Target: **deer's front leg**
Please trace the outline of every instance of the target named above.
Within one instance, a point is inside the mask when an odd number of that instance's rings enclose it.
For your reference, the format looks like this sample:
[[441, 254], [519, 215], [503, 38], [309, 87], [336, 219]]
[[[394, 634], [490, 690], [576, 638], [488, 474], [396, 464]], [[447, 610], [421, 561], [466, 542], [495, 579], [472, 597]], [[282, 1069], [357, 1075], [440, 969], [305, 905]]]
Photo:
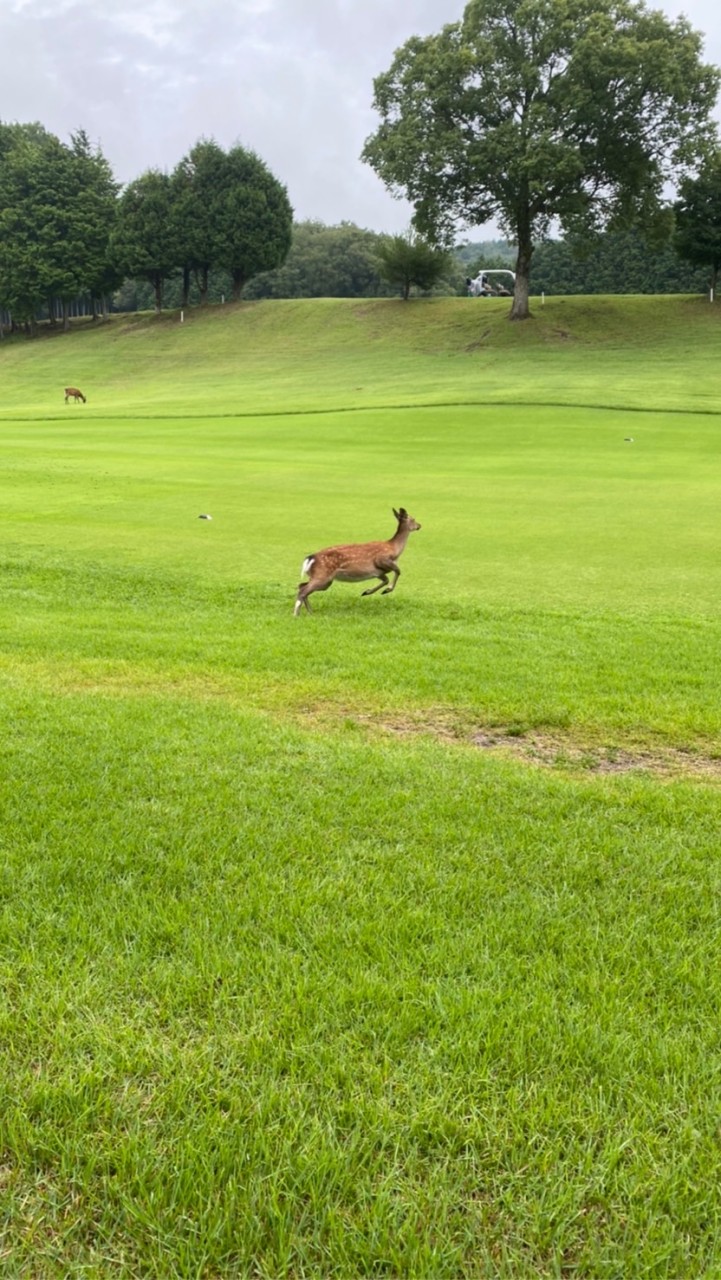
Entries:
[[400, 576], [400, 570], [395, 562], [393, 562], [388, 571], [394, 575], [394, 579], [392, 585], [385, 587], [383, 594], [388, 594], [394, 591]]

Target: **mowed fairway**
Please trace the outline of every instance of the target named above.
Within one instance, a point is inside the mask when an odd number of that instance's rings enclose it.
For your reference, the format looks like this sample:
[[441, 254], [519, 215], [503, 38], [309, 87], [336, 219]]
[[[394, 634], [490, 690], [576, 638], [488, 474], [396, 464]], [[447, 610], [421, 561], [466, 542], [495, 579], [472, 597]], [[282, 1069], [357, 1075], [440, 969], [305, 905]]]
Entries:
[[[721, 388], [717, 373], [721, 318], [703, 299], [551, 299], [528, 326], [508, 325], [504, 305], [478, 301], [265, 303], [155, 321], [124, 317], [54, 339], [0, 344], [3, 752], [0, 894], [0, 1265], [7, 1276], [189, 1277], [714, 1277], [721, 1274], [720, 834], [721, 830]], [[390, 537], [399, 504], [418, 518], [395, 595], [361, 600], [361, 586], [338, 585], [312, 599], [314, 616], [291, 617], [302, 557], [330, 543]], [[63, 404], [66, 384], [84, 389], [88, 405]]]

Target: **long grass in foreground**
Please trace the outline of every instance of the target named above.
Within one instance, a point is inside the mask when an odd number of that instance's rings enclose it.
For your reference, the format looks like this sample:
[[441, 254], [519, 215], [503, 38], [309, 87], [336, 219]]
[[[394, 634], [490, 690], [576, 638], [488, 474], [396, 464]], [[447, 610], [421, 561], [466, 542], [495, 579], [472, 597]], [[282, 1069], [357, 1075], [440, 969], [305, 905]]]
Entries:
[[17, 691], [7, 702], [15, 729], [5, 751], [2, 1080], [6, 1257], [17, 1274], [257, 1275], [700, 1275], [718, 1266], [718, 931], [717, 791], [643, 781], [572, 782], [429, 743], [376, 745], [349, 729], [339, 735], [301, 733], [235, 709], [180, 697], [45, 696]]
[[[467, 350], [480, 310], [308, 305], [211, 313], [187, 327], [138, 323], [0, 351], [10, 391], [1, 414], [0, 684], [4, 733], [0, 794], [0, 1262], [8, 1277], [476, 1277], [712, 1277], [719, 1274], [719, 887], [719, 449], [713, 308], [641, 300], [569, 303], [570, 330], [549, 307], [534, 332], [489, 317], [491, 350]], [[409, 545], [397, 594], [360, 601], [360, 587], [333, 587], [309, 619], [290, 616], [301, 558], [324, 543], [387, 535], [400, 502], [424, 523]], [[57, 412], [52, 386], [88, 378], [88, 405]], [[433, 405], [384, 410], [398, 395]]]

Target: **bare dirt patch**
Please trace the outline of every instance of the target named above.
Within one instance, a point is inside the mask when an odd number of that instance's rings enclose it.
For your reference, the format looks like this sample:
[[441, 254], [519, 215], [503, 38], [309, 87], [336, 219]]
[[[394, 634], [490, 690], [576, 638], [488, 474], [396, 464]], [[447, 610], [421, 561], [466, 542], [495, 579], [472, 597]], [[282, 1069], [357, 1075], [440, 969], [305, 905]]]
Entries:
[[598, 741], [584, 741], [562, 731], [518, 730], [512, 727], [472, 726], [455, 718], [452, 714], [411, 718], [394, 718], [349, 713], [345, 718], [365, 728], [396, 736], [426, 736], [452, 744], [495, 753], [533, 766], [586, 775], [651, 774], [658, 777], [673, 778], [686, 777], [721, 782], [721, 754], [715, 755], [712, 748], [679, 748], [664, 744], [649, 745], [629, 743], [622, 745]]
[[601, 744], [581, 744], [567, 737], [537, 732], [517, 736], [483, 732], [472, 735], [471, 744], [482, 750], [500, 749], [519, 759], [542, 766], [598, 774], [624, 774], [643, 771], [668, 776], [699, 774], [721, 777], [721, 760], [669, 747], [651, 749], [638, 747], [633, 749]]

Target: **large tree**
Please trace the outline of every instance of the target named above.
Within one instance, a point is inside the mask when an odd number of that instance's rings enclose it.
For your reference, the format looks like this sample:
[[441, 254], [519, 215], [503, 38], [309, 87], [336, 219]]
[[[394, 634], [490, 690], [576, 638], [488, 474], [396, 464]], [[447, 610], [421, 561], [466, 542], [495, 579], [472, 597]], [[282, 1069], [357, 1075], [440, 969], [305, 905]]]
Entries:
[[195, 277], [202, 305], [207, 303], [210, 268], [218, 263], [221, 249], [220, 227], [227, 186], [227, 168], [226, 157], [221, 147], [213, 139], [200, 139], [176, 167], [172, 176], [174, 225], [181, 255], [178, 265], [182, 265], [184, 277], [183, 302], [187, 303], [191, 271]]
[[679, 199], [675, 206], [676, 227], [673, 242], [679, 257], [708, 270], [711, 295], [715, 300], [719, 269], [721, 265], [721, 153], [711, 157], [696, 179], [688, 178], [680, 182]]
[[18, 318], [34, 323], [35, 312], [46, 303], [53, 318], [55, 301], [60, 299], [66, 328], [68, 323], [68, 303], [82, 293], [92, 292], [107, 272], [109, 239], [115, 215], [117, 188], [107, 161], [82, 131], [72, 136], [69, 147], [37, 125], [1, 127], [0, 136], [0, 301]]
[[237, 145], [226, 154], [214, 140], [200, 139], [174, 170], [175, 215], [184, 271], [184, 296], [187, 301], [191, 271], [195, 276], [202, 304], [207, 302], [210, 270], [219, 268], [229, 271], [233, 298], [238, 299], [246, 282], [259, 273], [279, 267], [286, 258], [291, 244], [293, 212], [285, 188], [256, 154]]
[[396, 195], [408, 197], [414, 207], [414, 223], [420, 232], [447, 243], [457, 225], [479, 226], [494, 217], [517, 246], [516, 284], [511, 317], [528, 316], [532, 251], [554, 221], [576, 236], [640, 219], [649, 224], [660, 209], [665, 181], [696, 164], [714, 130], [708, 119], [718, 94], [719, 70], [701, 61], [702, 39], [683, 17], [674, 22], [633, 0], [470, 0], [462, 19], [429, 38], [414, 37], [397, 51], [390, 69], [374, 81], [374, 104], [382, 119], [378, 130], [367, 140], [362, 156]]
[[226, 156], [227, 180], [219, 230], [221, 240], [218, 263], [231, 273], [233, 299], [238, 300], [245, 284], [255, 275], [280, 267], [287, 257], [292, 241], [293, 213], [286, 189], [256, 154], [236, 145]]
[[173, 191], [169, 176], [161, 171], [149, 170], [128, 185], [120, 197], [117, 222], [112, 241], [112, 256], [120, 269], [130, 276], [147, 280], [153, 286], [156, 312], [162, 311], [164, 282], [179, 265], [179, 254], [176, 228], [173, 216]]
[[[112, 255], [112, 235], [117, 215], [119, 186], [108, 163], [99, 148], [92, 147], [84, 130], [80, 130], [71, 137], [71, 169], [79, 193], [74, 197], [72, 219], [75, 225], [74, 236], [83, 249], [82, 289], [90, 293], [95, 316], [96, 301], [100, 299], [103, 315], [107, 313], [107, 299], [122, 282], [123, 275]], [[68, 309], [65, 303], [63, 310], [65, 317]]]

